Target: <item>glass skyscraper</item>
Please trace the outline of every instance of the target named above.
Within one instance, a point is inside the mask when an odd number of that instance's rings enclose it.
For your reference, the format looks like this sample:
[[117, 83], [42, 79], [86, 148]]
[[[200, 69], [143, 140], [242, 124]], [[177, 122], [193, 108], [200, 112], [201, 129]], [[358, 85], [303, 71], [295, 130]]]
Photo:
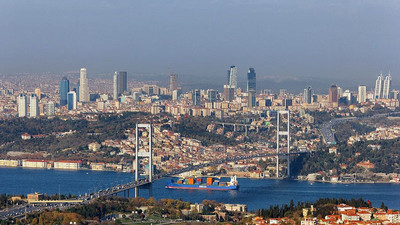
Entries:
[[69, 86], [69, 80], [65, 77], [64, 76], [60, 82], [60, 106], [64, 106], [67, 105], [67, 93], [70, 91]]
[[312, 102], [312, 88], [313, 87], [309, 86], [308, 87], [304, 89], [304, 103], [311, 104]]
[[76, 109], [77, 105], [77, 100], [76, 93], [74, 92], [69, 92], [67, 95], [67, 101], [68, 105], [67, 103], [68, 110], [72, 110]]
[[249, 68], [247, 75], [247, 92], [251, 92], [250, 91], [256, 92], [256, 76], [255, 69], [253, 68]]
[[114, 74], [113, 81], [113, 98], [116, 99], [122, 94], [127, 91], [127, 72], [120, 72], [116, 71]]

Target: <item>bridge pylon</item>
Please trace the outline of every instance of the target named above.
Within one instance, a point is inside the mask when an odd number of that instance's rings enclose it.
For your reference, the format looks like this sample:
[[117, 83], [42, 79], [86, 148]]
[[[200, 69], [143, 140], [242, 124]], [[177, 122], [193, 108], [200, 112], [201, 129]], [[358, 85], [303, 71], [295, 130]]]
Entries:
[[[148, 163], [149, 169], [149, 182], [153, 182], [153, 160], [152, 139], [152, 125], [151, 123], [149, 124], [136, 124], [136, 139], [135, 160], [135, 166], [136, 164], [135, 171], [135, 181], [139, 181], [139, 157], [149, 158], [149, 165]], [[140, 128], [144, 128], [148, 130], [148, 151], [139, 151], [139, 144], [140, 146], [139, 139], [139, 130]]]
[[[277, 114], [277, 137], [276, 146], [277, 144], [276, 150], [277, 154], [276, 159], [277, 157], [276, 166], [276, 176], [278, 179], [279, 175], [279, 164], [280, 144], [280, 136], [286, 136], [287, 140], [287, 176], [290, 177], [290, 132], [290, 118], [289, 111], [287, 110], [285, 111], [278, 111]], [[286, 131], [281, 131], [280, 129], [280, 125], [281, 115], [287, 115], [287, 126]]]

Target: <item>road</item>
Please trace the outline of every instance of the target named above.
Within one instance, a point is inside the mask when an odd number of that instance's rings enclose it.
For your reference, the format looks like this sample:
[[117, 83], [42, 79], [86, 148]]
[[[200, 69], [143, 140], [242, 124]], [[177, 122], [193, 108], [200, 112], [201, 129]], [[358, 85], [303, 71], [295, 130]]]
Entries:
[[320, 129], [319, 130], [324, 139], [325, 143], [330, 144], [336, 143], [335, 133], [333, 129], [333, 126], [346, 122], [358, 119], [372, 119], [376, 118], [392, 116], [396, 116], [400, 115], [400, 112], [395, 112], [391, 113], [387, 113], [377, 114], [372, 116], [366, 117], [355, 117], [339, 118], [326, 122], [322, 124]]

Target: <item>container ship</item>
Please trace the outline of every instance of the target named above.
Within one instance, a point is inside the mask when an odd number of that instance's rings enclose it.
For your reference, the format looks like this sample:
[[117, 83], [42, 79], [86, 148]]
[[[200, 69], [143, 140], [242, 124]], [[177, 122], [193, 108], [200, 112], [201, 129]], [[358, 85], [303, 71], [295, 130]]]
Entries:
[[[230, 181], [228, 182], [221, 182], [211, 177], [208, 177], [204, 179], [202, 178], [191, 178], [179, 179], [176, 183], [172, 181], [173, 180], [167, 182], [166, 187], [166, 188], [173, 189], [196, 189], [217, 190], [238, 190], [239, 186], [237, 181], [236, 176], [231, 176]], [[206, 181], [205, 183], [202, 181]]]

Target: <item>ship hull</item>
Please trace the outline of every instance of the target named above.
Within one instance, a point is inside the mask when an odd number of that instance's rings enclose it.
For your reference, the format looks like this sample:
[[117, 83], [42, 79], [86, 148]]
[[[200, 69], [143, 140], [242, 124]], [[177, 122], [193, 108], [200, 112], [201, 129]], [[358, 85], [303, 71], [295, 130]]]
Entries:
[[230, 190], [238, 190], [239, 186], [223, 186], [205, 185], [198, 185], [194, 184], [192, 185], [186, 184], [182, 184], [168, 183], [166, 186], [166, 188], [171, 189], [184, 189], [203, 190], [219, 190], [223, 191]]

